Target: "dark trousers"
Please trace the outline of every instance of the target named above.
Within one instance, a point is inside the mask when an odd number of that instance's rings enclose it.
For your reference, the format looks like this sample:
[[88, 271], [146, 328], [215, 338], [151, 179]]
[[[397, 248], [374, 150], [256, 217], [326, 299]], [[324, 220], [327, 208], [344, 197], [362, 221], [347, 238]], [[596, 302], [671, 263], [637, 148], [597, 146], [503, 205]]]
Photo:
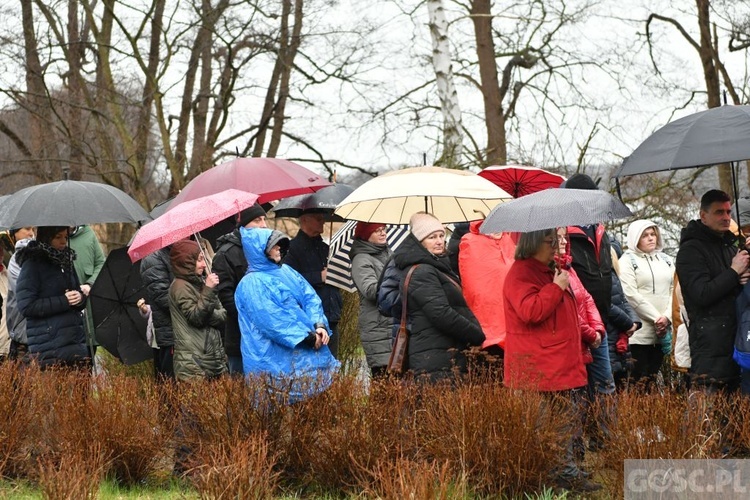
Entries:
[[329, 325], [331, 332], [331, 334], [328, 346], [334, 358], [338, 359], [338, 353], [340, 341], [340, 337], [338, 329], [338, 322], [330, 322]]
[[153, 349], [154, 353], [154, 364], [155, 376], [157, 381], [170, 380], [174, 380], [175, 378], [173, 363], [174, 350], [174, 346], [167, 346], [157, 349]]
[[664, 356], [660, 345], [650, 345], [630, 344], [630, 348], [634, 363], [630, 374], [631, 384], [637, 384], [641, 386], [645, 389], [651, 389], [654, 385], [658, 373], [661, 367]]

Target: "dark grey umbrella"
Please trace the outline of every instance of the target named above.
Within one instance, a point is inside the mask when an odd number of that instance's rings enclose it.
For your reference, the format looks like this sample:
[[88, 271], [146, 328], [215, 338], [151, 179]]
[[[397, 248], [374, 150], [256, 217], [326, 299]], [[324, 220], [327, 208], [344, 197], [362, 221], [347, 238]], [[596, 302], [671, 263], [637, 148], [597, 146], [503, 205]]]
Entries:
[[480, 227], [480, 232], [486, 234], [504, 232], [527, 232], [566, 226], [586, 225], [633, 216], [631, 211], [616, 197], [602, 190], [551, 188], [497, 205], [490, 213]]
[[152, 358], [153, 354], [146, 338], [147, 320], [141, 316], [136, 304], [139, 299], [145, 297], [145, 289], [140, 276], [140, 263], [133, 264], [127, 254], [127, 246], [111, 251], [104, 264], [101, 271], [90, 292], [90, 299], [97, 341], [108, 351], [128, 366]]
[[329, 221], [343, 221], [343, 219], [332, 214], [338, 204], [354, 191], [354, 188], [345, 184], [336, 184], [323, 188], [314, 193], [299, 195], [283, 199], [271, 210], [278, 217], [298, 217], [304, 212], [314, 211], [325, 215]]
[[122, 222], [137, 222], [150, 219], [148, 213], [131, 197], [115, 187], [100, 183], [66, 180], [28, 187], [12, 194], [0, 204], [0, 227], [4, 228], [34, 226], [72, 226], [95, 223]]
[[738, 105], [725, 105], [689, 115], [667, 124], [648, 137], [624, 162], [616, 174], [617, 177], [694, 167], [734, 162], [750, 159], [750, 106]]

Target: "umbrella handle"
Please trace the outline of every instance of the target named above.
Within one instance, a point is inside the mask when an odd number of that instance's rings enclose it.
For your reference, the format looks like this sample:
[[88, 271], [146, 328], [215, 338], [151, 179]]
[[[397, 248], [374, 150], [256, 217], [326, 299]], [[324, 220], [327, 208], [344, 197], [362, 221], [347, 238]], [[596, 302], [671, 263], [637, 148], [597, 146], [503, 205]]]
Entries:
[[206, 270], [209, 275], [211, 272], [211, 264], [204, 251], [204, 249], [202, 243], [202, 238], [199, 233], [194, 233], [194, 235], [195, 239], [199, 246], [199, 249], [202, 255], [203, 255], [204, 261], [206, 265]]

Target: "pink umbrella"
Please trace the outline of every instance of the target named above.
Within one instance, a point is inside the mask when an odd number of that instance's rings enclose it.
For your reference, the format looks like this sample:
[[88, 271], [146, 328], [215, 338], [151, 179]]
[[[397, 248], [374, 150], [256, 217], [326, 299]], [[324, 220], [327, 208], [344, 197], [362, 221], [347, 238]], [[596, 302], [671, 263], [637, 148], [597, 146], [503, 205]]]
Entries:
[[128, 250], [128, 254], [132, 262], [136, 261], [179, 240], [203, 230], [253, 205], [258, 199], [258, 195], [234, 189], [229, 189], [221, 192], [181, 203], [138, 230]]
[[238, 158], [216, 166], [202, 173], [189, 182], [170, 204], [170, 210], [184, 202], [230, 189], [235, 189], [259, 194], [258, 203], [264, 203], [295, 195], [310, 193], [331, 185], [328, 181], [306, 168], [287, 160], [275, 158]]
[[491, 166], [482, 170], [478, 175], [492, 182], [499, 187], [516, 198], [550, 188], [557, 187], [565, 180], [565, 177], [536, 167], [516, 165], [506, 165], [504, 166]]

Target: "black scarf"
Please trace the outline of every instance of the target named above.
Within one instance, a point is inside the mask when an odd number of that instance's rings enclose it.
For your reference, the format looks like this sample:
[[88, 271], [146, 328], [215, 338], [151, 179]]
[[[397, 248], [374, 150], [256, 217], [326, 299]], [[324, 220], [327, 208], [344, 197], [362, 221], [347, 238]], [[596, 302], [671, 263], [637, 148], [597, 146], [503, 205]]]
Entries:
[[65, 271], [71, 273], [74, 271], [73, 262], [76, 258], [76, 253], [74, 250], [67, 246], [61, 250], [58, 250], [43, 242], [38, 242], [39, 247], [46, 253], [51, 261]]

